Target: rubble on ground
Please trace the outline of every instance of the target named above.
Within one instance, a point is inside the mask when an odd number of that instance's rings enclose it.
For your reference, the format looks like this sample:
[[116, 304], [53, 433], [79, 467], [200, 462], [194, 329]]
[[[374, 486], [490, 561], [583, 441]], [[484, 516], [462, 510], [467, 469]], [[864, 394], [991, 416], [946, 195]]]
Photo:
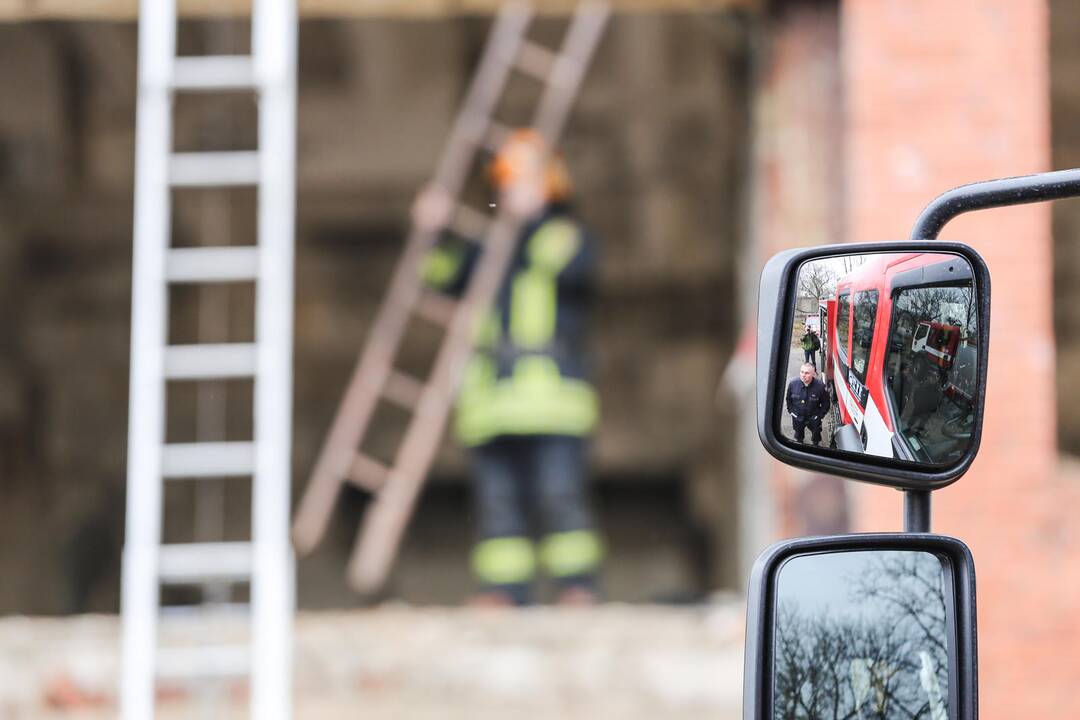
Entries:
[[[454, 718], [635, 718], [736, 719], [741, 707], [743, 607], [736, 601], [691, 606], [645, 606], [610, 604], [595, 608], [569, 609], [542, 607], [519, 610], [491, 610], [384, 605], [374, 609], [299, 613], [295, 630], [294, 691], [296, 718], [346, 718], [362, 710], [365, 717]], [[0, 619], [0, 716], [14, 720], [33, 718], [102, 719], [116, 717], [119, 670], [120, 618], [113, 616], [79, 616], [59, 619], [13, 617]], [[247, 688], [244, 682], [232, 681], [213, 690], [158, 684], [160, 717], [246, 717]], [[161, 625], [163, 643], [194, 644], [205, 635], [221, 640], [242, 638], [246, 630], [240, 615], [194, 626], [192, 619], [168, 618]]]

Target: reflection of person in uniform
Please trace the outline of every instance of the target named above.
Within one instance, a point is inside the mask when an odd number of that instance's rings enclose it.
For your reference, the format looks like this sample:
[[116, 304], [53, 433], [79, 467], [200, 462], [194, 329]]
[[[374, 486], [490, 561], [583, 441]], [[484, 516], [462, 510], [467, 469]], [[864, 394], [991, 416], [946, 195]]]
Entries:
[[830, 408], [830, 400], [824, 385], [817, 377], [814, 365], [810, 363], [805, 363], [801, 366], [799, 377], [792, 380], [787, 387], [786, 398], [786, 409], [792, 418], [795, 440], [801, 443], [805, 441], [805, 428], [810, 427], [812, 445], [817, 446], [821, 443], [822, 419]]
[[816, 351], [820, 349], [821, 344], [815, 331], [810, 325], [806, 325], [804, 334], [801, 339], [801, 346], [804, 352], [804, 361], [816, 367]]

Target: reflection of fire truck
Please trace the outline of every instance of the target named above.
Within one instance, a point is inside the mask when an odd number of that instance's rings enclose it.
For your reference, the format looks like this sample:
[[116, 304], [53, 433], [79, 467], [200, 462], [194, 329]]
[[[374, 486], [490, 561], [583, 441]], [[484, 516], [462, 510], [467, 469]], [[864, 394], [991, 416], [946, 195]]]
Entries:
[[831, 391], [832, 376], [831, 365], [832, 353], [829, 352], [830, 342], [832, 335], [830, 320], [835, 314], [836, 301], [831, 299], [820, 303], [819, 312], [819, 334], [821, 345], [821, 359], [819, 371], [821, 379]]
[[839, 449], [925, 462], [948, 462], [970, 435], [971, 401], [977, 357], [971, 269], [965, 261], [953, 255], [929, 253], [870, 255], [864, 264], [839, 278], [834, 296], [821, 304], [823, 356], [822, 376], [833, 396], [835, 430], [832, 443]]
[[940, 367], [947, 369], [951, 367], [956, 349], [960, 339], [960, 328], [954, 325], [948, 325], [938, 322], [931, 322], [923, 321], [918, 324], [912, 343], [912, 351], [917, 352], [924, 352], [930, 357], [932, 362]]

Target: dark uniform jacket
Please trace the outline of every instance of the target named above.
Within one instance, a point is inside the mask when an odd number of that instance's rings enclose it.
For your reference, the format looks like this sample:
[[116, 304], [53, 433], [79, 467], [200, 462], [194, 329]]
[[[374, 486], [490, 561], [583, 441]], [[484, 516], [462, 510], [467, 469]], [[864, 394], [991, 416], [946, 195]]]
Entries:
[[804, 419], [812, 417], [823, 418], [830, 408], [830, 400], [824, 384], [816, 376], [808, 385], [804, 385], [801, 378], [796, 377], [788, 384], [786, 396], [786, 406], [789, 413]]
[[[465, 372], [458, 400], [456, 427], [460, 439], [470, 447], [503, 435], [587, 435], [596, 424], [598, 411], [596, 392], [589, 381], [585, 350], [586, 320], [596, 259], [594, 239], [566, 205], [552, 205], [521, 229], [507, 275], [499, 288], [490, 315], [479, 330], [475, 354]], [[474, 245], [454, 245], [443, 240], [429, 258], [423, 273], [428, 283], [452, 295], [460, 295], [479, 257]]]

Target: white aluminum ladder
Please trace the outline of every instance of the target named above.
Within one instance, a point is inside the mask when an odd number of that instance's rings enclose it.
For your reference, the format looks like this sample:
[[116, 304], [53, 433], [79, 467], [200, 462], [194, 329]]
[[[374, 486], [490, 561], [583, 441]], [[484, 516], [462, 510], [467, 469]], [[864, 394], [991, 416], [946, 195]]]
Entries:
[[[287, 720], [291, 715], [291, 667], [294, 596], [294, 560], [289, 542], [297, 23], [295, 0], [253, 0], [251, 56], [176, 57], [177, 18], [175, 0], [141, 0], [139, 27], [139, 85], [137, 110], [134, 239], [126, 536], [123, 557], [123, 664], [120, 695], [123, 720], [145, 720], [154, 716], [156, 683], [161, 678], [188, 681], [227, 677], [250, 677], [251, 717], [261, 720]], [[252, 541], [162, 545], [163, 483], [229, 476], [252, 477]], [[161, 584], [200, 585], [216, 581], [250, 584], [250, 645], [159, 647], [158, 628]], [[165, 386], [168, 381], [218, 380], [228, 378], [254, 379], [254, 438], [249, 442], [165, 443]], [[168, 346], [168, 287], [172, 284], [253, 282], [256, 288], [255, 343]], [[170, 248], [171, 188], [210, 187], [255, 186], [258, 194], [257, 245], [246, 247]], [[175, 92], [256, 91], [259, 105], [258, 151], [178, 153], [172, 151], [172, 103]]]

